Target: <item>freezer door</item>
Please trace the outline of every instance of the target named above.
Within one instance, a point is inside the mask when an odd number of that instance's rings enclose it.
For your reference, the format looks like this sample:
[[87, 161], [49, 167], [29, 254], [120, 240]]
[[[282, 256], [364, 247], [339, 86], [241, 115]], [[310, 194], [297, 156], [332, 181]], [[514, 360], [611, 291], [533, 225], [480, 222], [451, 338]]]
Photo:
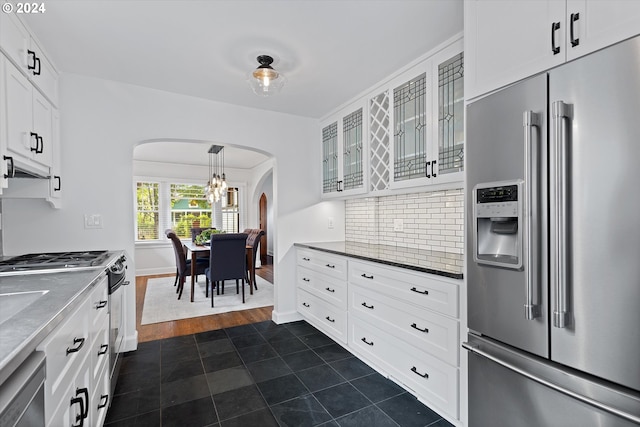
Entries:
[[[546, 109], [547, 75], [542, 74], [470, 104], [467, 109], [466, 169], [466, 246], [468, 301], [468, 324], [470, 329], [508, 344], [544, 357], [549, 357], [548, 338], [548, 307], [547, 300], [548, 286], [546, 264], [547, 226], [545, 221], [547, 205], [545, 199], [547, 182], [545, 157], [547, 153]], [[522, 181], [523, 213], [523, 235], [522, 268], [516, 269], [478, 263], [473, 259], [477, 244], [473, 239], [475, 222], [473, 189], [477, 184]]]
[[551, 269], [550, 273], [552, 305], [551, 352], [553, 360], [640, 391], [640, 332], [640, 309], [640, 166], [640, 38], [636, 37], [568, 64], [549, 73], [549, 96], [556, 118], [551, 124], [550, 139], [552, 201], [550, 215], [559, 221], [551, 229]]

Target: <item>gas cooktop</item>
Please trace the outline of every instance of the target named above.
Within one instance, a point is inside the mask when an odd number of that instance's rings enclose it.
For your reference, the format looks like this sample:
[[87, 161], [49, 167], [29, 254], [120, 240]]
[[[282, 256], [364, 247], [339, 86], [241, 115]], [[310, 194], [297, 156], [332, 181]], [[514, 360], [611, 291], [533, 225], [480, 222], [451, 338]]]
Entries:
[[68, 252], [27, 254], [0, 261], [0, 273], [8, 273], [25, 274], [43, 272], [55, 272], [68, 270], [87, 269], [103, 266], [109, 256], [109, 252], [105, 250], [103, 251], [78, 251]]

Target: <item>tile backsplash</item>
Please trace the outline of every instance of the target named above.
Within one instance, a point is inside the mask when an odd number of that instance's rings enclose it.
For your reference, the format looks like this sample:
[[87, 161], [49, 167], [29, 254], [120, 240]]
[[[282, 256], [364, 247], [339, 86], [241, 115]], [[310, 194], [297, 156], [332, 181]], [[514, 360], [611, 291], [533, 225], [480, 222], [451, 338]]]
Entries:
[[[464, 193], [462, 189], [395, 195], [389, 196], [347, 200], [345, 204], [345, 240], [372, 244], [378, 244], [462, 254], [464, 249]], [[401, 227], [403, 231], [396, 231]]]

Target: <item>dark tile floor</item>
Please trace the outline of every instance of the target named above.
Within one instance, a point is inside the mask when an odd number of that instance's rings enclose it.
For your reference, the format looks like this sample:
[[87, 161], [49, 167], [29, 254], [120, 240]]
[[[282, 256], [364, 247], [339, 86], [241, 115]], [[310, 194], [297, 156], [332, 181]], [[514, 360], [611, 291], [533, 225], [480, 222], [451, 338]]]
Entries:
[[292, 426], [367, 426], [419, 426], [442, 427], [451, 425], [400, 387], [377, 373], [328, 337], [304, 321], [280, 325], [268, 321], [254, 324], [149, 342], [141, 343], [137, 351], [125, 354], [114, 397], [106, 419], [106, 426], [188, 426], [245, 427]]

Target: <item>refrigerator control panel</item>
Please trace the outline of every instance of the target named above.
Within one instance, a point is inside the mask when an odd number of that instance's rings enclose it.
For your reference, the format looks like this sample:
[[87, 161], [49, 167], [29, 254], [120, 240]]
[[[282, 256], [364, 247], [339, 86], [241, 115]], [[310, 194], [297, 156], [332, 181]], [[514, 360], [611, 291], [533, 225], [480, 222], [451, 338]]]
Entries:
[[521, 269], [523, 264], [523, 233], [524, 229], [522, 211], [522, 180], [479, 184], [474, 189], [474, 231], [473, 235], [474, 243], [474, 261], [481, 264], [512, 269]]

